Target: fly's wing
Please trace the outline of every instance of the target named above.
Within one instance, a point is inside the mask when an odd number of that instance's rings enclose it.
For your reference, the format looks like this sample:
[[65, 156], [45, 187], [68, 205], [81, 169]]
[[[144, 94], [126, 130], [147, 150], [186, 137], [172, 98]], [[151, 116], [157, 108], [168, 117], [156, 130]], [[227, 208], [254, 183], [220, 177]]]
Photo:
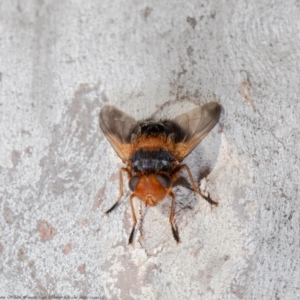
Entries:
[[203, 105], [188, 112], [178, 116], [173, 120], [182, 129], [183, 135], [182, 140], [176, 144], [176, 149], [175, 154], [178, 160], [181, 161], [199, 144], [210, 131], [217, 123], [219, 119], [221, 111], [221, 106], [216, 102], [211, 102]]
[[130, 116], [123, 112], [117, 109], [112, 106], [104, 106], [101, 110], [99, 116], [99, 123], [100, 127], [104, 134], [107, 138], [114, 149], [122, 160], [124, 163], [128, 160], [130, 156], [130, 137], [131, 139], [130, 133], [131, 129], [136, 122], [136, 120]]

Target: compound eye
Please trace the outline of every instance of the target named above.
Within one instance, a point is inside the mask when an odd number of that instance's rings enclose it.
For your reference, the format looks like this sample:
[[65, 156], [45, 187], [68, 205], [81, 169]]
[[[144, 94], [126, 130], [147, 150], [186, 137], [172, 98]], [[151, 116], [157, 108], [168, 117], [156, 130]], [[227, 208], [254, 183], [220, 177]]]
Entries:
[[135, 191], [137, 185], [140, 179], [140, 178], [139, 176], [135, 176], [131, 178], [129, 182], [129, 187], [131, 191]]
[[172, 182], [171, 178], [168, 176], [164, 174], [157, 174], [156, 177], [157, 179], [164, 188], [167, 189], [171, 186]]

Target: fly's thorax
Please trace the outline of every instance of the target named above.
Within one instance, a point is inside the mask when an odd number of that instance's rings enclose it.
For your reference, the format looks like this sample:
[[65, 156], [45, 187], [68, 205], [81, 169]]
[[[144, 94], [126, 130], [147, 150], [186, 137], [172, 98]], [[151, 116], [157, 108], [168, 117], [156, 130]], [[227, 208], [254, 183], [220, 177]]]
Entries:
[[140, 149], [135, 151], [132, 156], [130, 160], [132, 168], [134, 173], [142, 172], [148, 174], [152, 173], [159, 172], [171, 173], [175, 160], [172, 154], [168, 151], [164, 149], [154, 150]]

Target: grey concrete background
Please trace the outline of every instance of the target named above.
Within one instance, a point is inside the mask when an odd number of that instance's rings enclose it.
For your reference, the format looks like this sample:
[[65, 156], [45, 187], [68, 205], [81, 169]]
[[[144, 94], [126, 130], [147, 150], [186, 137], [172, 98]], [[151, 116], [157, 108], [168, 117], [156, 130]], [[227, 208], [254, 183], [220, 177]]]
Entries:
[[[300, 1], [159, 1], [81, 0], [73, 1], [35, 0], [30, 1], [2, 0], [0, 4], [0, 119], [0, 174], [1, 178], [0, 195], [0, 295], [61, 296], [97, 296], [103, 299], [300, 299], [299, 195], [300, 43]], [[207, 203], [188, 189], [179, 186], [174, 189], [176, 196], [176, 218], [182, 242], [177, 246], [173, 239], [168, 221], [170, 202], [167, 198], [161, 205], [146, 210], [137, 199], [135, 205], [141, 222], [133, 246], [126, 246], [132, 223], [128, 199], [124, 198], [122, 205], [107, 218], [104, 213], [118, 197], [118, 170], [123, 165], [98, 128], [97, 115], [104, 104], [112, 104], [137, 118], [145, 118], [161, 108], [166, 112], [179, 113], [187, 108], [190, 102], [200, 105], [214, 98], [224, 107], [220, 123], [186, 161], [191, 167], [198, 184], [220, 203], [218, 208], [211, 209]]]

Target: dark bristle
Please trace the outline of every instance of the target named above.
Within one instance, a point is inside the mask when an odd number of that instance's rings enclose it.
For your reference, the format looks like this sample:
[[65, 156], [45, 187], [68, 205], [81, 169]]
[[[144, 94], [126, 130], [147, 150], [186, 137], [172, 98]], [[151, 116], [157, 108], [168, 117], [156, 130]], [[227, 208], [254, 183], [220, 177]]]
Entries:
[[110, 209], [106, 211], [106, 214], [108, 214], [118, 206], [119, 202], [116, 202]]
[[177, 227], [177, 225], [175, 229], [174, 225], [171, 226], [172, 230], [173, 236], [177, 243], [180, 243], [180, 240], [178, 231]]
[[133, 228], [129, 237], [128, 244], [132, 244], [134, 236], [135, 230], [135, 228]]
[[217, 206], [218, 206], [218, 202], [213, 201], [210, 197], [211, 196], [206, 197], [208, 196], [203, 196], [202, 194], [202, 196], [206, 201], [212, 205]]

